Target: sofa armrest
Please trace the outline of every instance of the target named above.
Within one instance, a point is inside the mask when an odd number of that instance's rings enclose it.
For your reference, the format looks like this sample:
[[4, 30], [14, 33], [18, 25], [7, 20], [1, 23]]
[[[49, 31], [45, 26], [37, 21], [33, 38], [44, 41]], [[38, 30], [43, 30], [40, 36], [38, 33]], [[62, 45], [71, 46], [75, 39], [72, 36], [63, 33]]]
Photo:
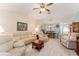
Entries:
[[25, 54], [25, 46], [21, 47], [14, 48], [11, 50], [8, 52], [15, 56], [21, 56]]

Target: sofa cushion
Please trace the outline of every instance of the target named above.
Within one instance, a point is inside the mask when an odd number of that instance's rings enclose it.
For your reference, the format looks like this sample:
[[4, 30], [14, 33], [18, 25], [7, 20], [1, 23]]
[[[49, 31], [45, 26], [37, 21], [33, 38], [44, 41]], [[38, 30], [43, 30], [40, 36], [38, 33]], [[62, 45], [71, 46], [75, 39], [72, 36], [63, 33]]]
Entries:
[[24, 55], [25, 49], [25, 45], [24, 47], [20, 47], [14, 48], [8, 52], [15, 56], [19, 56]]
[[9, 41], [10, 40], [12, 40], [12, 37], [8, 35], [2, 35], [4, 34], [1, 35], [0, 33], [0, 44], [2, 44]]
[[13, 47], [13, 41], [11, 40], [5, 43], [1, 44], [0, 45], [0, 52], [5, 52], [11, 50]]
[[24, 42], [22, 40], [18, 40], [20, 41], [15, 42], [13, 46], [14, 47], [20, 47], [25, 46]]
[[25, 40], [25, 43], [26, 45], [32, 43], [33, 39], [29, 39], [31, 40]]
[[13, 56], [11, 53], [7, 52], [0, 52], [0, 56]]

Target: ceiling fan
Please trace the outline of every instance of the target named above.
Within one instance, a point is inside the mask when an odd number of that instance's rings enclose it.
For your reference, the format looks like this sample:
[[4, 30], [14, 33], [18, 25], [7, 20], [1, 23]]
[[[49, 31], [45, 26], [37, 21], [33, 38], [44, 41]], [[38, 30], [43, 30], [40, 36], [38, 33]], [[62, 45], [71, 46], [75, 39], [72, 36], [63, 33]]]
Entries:
[[37, 10], [37, 9], [41, 11], [39, 12], [40, 14], [45, 11], [49, 13], [47, 14], [50, 14], [50, 9], [48, 9], [48, 6], [50, 6], [54, 3], [39, 3], [39, 7], [35, 8], [33, 8], [33, 10]]

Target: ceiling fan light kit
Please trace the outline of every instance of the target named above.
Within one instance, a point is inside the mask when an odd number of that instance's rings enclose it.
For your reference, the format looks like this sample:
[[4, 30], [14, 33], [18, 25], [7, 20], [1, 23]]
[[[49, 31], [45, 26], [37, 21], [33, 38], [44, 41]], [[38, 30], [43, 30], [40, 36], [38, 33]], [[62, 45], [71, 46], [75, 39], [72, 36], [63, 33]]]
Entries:
[[40, 3], [38, 8], [33, 8], [33, 10], [38, 10], [36, 9], [40, 10], [39, 14], [41, 14], [43, 12], [48, 12], [46, 13], [50, 14], [50, 9], [49, 11], [48, 6], [50, 6], [54, 3], [47, 3], [49, 4], [44, 3]]

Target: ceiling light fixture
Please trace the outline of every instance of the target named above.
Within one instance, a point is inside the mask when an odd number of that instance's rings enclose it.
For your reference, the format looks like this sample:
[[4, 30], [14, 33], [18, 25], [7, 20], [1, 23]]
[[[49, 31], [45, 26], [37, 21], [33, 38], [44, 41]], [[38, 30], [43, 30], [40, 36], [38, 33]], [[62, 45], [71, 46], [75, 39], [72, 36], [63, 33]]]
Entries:
[[32, 9], [35, 10], [39, 9], [41, 11], [38, 13], [42, 14], [41, 13], [46, 11], [49, 15], [50, 13], [50, 9], [48, 9], [48, 6], [50, 6], [54, 3], [47, 3], [49, 4], [45, 3], [39, 3], [39, 7], [35, 8]]

